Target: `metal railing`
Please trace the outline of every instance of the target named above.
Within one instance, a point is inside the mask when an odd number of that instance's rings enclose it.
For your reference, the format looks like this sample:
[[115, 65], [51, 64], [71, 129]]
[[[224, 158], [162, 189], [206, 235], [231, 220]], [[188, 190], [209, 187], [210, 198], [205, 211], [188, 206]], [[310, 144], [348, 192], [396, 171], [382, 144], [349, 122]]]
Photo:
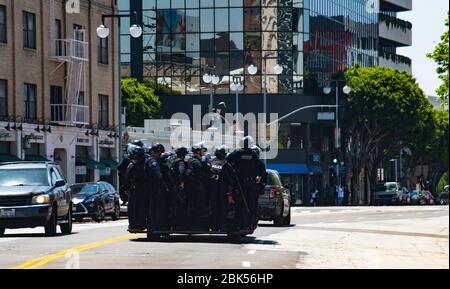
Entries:
[[73, 39], [54, 39], [52, 41], [50, 57], [55, 59], [67, 61], [74, 59], [84, 61], [88, 61], [88, 42], [81, 41]]
[[72, 124], [75, 125], [80, 124], [85, 125], [89, 124], [89, 106], [79, 105], [55, 104], [51, 104], [51, 122], [58, 123], [68, 125]]

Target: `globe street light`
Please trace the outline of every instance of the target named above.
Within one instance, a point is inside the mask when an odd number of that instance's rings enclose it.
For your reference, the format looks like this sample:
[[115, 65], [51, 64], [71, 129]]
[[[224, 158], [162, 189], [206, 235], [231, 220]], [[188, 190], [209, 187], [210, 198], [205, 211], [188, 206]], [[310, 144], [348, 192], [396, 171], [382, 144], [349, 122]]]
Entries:
[[[267, 123], [267, 60], [269, 57], [274, 55], [274, 53], [273, 52], [263, 56], [264, 62], [264, 90], [263, 107], [264, 119], [264, 123]], [[254, 65], [252, 63], [247, 69], [247, 70], [250, 75], [254, 75], [258, 72], [258, 68]], [[277, 64], [273, 67], [273, 70], [274, 74], [279, 75], [283, 73], [283, 68], [281, 65]], [[266, 160], [264, 157], [264, 162], [266, 165]]]
[[[338, 83], [343, 81], [335, 81], [336, 87], [336, 123], [335, 142], [335, 147], [336, 149], [340, 148], [339, 131], [339, 94]], [[323, 90], [324, 94], [329, 95], [332, 91], [332, 86], [328, 85], [323, 88]], [[349, 95], [350, 94], [352, 90], [350, 86], [346, 85], [345, 85], [343, 89], [343, 93], [347, 95]]]
[[97, 29], [97, 31], [96, 29], [97, 35], [98, 37], [103, 39], [108, 37], [110, 32], [109, 28], [107, 27], [103, 24], [101, 24]]
[[[231, 91], [237, 92], [236, 93], [236, 128], [239, 124], [239, 92], [241, 92], [244, 90], [244, 86], [241, 82], [240, 79], [237, 83], [233, 81], [230, 86]], [[236, 130], [237, 132], [237, 129]]]
[[209, 112], [212, 112], [213, 110], [213, 105], [214, 101], [213, 98], [212, 85], [217, 85], [220, 81], [220, 77], [215, 75], [210, 75], [206, 73], [207, 74], [204, 74], [202, 78], [204, 82], [210, 86], [210, 99]]
[[[137, 12], [134, 12], [134, 14], [118, 14], [102, 15], [102, 24], [96, 29], [96, 33], [99, 38], [103, 39], [107, 38], [110, 34], [110, 30], [105, 24], [105, 18], [116, 18], [120, 19], [126, 17], [134, 17], [136, 23], [137, 21]], [[122, 117], [123, 113], [122, 100], [121, 77], [120, 72], [120, 68], [118, 75], [119, 95], [119, 139], [118, 143], [119, 159], [122, 159], [123, 154], [122, 147], [122, 140], [123, 142], [122, 135], [123, 128]], [[143, 30], [141, 26], [137, 24], [133, 24], [129, 29], [130, 35], [134, 38], [138, 38], [142, 36]], [[119, 53], [121, 49], [120, 32], [120, 22], [119, 20], [118, 38], [119, 36], [118, 48]]]

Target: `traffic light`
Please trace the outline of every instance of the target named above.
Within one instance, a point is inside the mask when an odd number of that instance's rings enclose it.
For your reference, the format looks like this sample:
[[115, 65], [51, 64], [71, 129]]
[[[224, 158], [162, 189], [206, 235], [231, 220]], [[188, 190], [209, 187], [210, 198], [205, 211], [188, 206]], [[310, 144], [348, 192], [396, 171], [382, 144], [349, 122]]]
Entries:
[[331, 155], [331, 160], [333, 165], [337, 165], [339, 161], [337, 151], [336, 149], [333, 149]]

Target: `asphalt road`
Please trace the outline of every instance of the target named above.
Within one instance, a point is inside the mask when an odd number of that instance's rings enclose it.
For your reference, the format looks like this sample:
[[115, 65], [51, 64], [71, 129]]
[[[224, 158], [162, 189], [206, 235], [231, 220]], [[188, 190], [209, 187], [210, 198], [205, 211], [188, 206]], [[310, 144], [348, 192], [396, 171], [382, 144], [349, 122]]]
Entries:
[[100, 224], [92, 223], [75, 223], [73, 233], [67, 236], [43, 237], [43, 228], [12, 230], [6, 230], [5, 236], [0, 239], [0, 268], [181, 268], [191, 269], [200, 268], [213, 269], [230, 268], [234, 269], [249, 268], [255, 269], [290, 268], [449, 268], [449, 206], [429, 206], [427, 207], [367, 207], [293, 208], [292, 225], [288, 227], [276, 227], [268, 222], [261, 222], [254, 235], [243, 238], [241, 243], [230, 243], [225, 236], [173, 236], [165, 238], [158, 242], [147, 242], [144, 235], [132, 235], [127, 233], [127, 220], [123, 219], [117, 222], [109, 221]]

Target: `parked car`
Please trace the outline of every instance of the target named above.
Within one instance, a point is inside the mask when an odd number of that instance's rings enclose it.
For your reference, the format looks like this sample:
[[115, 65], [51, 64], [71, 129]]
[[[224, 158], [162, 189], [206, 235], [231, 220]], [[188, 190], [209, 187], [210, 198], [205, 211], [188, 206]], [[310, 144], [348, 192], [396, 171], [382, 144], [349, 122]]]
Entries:
[[449, 205], [449, 186], [445, 186], [443, 191], [440, 193], [439, 194], [437, 200], [436, 198], [436, 203], [442, 205]]
[[406, 200], [406, 204], [409, 205], [419, 205], [419, 195], [417, 191], [411, 191], [407, 193], [406, 193], [404, 197]]
[[70, 234], [72, 231], [72, 205], [70, 191], [66, 179], [59, 166], [51, 162], [18, 162], [16, 163], [5, 163], [0, 165], [0, 236], [4, 235], [5, 229], [30, 228], [44, 226], [46, 236], [53, 236], [57, 234], [57, 227], [59, 224], [62, 234]]
[[404, 198], [405, 191], [398, 183], [394, 182], [388, 182], [384, 183], [380, 183], [375, 186], [374, 191], [374, 205], [383, 205], [400, 204], [404, 203], [405, 196]]
[[104, 220], [106, 215], [110, 215], [113, 220], [119, 220], [120, 216], [120, 196], [112, 185], [106, 182], [99, 181], [101, 182], [92, 183], [76, 184], [71, 186], [72, 196], [72, 201], [74, 205], [74, 209], [73, 214], [76, 221], [81, 222], [86, 217], [90, 217], [97, 222], [101, 222]]
[[268, 179], [265, 187], [264, 194], [260, 196], [258, 202], [259, 208], [259, 212], [260, 220], [273, 221], [275, 226], [286, 226], [290, 225], [291, 221], [291, 196], [288, 190], [282, 184], [280, 180], [280, 176], [278, 172], [274, 170], [267, 170], [268, 175]]

